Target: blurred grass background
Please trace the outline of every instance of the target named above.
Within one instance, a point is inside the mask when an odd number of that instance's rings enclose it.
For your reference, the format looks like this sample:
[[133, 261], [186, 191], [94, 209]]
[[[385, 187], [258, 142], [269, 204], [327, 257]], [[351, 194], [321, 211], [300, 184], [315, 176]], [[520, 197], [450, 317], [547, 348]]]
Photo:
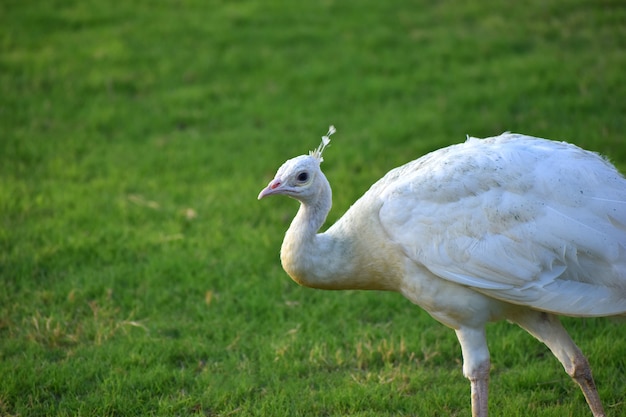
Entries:
[[[376, 180], [388, 170], [429, 151], [474, 136], [491, 136], [507, 130], [567, 141], [606, 154], [622, 170], [626, 169], [625, 115], [626, 111], [626, 5], [621, 1], [564, 0], [547, 2], [322, 1], [318, 2], [186, 0], [78, 1], [6, 0], [0, 3], [0, 222], [0, 415], [187, 415], [330, 416], [469, 415], [469, 384], [461, 375], [460, 350], [453, 334], [397, 294], [315, 291], [298, 287], [281, 271], [278, 255], [281, 239], [298, 205], [284, 198], [258, 203], [255, 197], [283, 161], [315, 147], [331, 122], [338, 130], [323, 166], [335, 191], [330, 225]], [[589, 415], [583, 397], [546, 348], [518, 329], [502, 322], [488, 328], [493, 365], [490, 403], [495, 415]], [[626, 328], [606, 320], [565, 320], [567, 328], [590, 359], [608, 415], [622, 415], [626, 399]]]

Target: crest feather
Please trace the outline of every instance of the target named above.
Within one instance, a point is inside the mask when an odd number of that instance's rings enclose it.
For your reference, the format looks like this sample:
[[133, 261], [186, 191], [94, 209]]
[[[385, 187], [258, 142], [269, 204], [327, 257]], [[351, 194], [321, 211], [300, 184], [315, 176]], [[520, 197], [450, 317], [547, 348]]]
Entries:
[[317, 159], [320, 163], [324, 161], [322, 155], [324, 149], [329, 145], [330, 141], [330, 136], [336, 132], [335, 126], [331, 125], [327, 134], [322, 137], [322, 141], [320, 145], [316, 149], [309, 152], [309, 155]]

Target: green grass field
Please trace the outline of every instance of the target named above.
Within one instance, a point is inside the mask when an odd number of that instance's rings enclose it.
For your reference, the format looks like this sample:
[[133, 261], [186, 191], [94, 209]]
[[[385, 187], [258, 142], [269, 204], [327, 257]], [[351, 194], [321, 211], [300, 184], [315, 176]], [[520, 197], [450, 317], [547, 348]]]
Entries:
[[[283, 235], [298, 205], [289, 199], [255, 200], [282, 161], [314, 148], [330, 123], [338, 127], [323, 167], [335, 191], [330, 225], [378, 178], [393, 167], [440, 147], [465, 140], [465, 135], [488, 136], [507, 130], [567, 141], [603, 153], [626, 172], [626, 8], [622, 0], [586, 0], [510, 2], [321, 1], [317, 2], [186, 0], [108, 2], [101, 0], [4, 0], [0, 7], [0, 416], [469, 416], [469, 383], [462, 377], [460, 348], [453, 333], [397, 294], [370, 292], [325, 292], [298, 287], [281, 269], [278, 254]], [[490, 407], [494, 416], [590, 416], [581, 393], [547, 349], [517, 327], [498, 322], [488, 328], [492, 362]], [[626, 413], [626, 326], [603, 319], [565, 319], [566, 326], [589, 359], [608, 415], [617, 417]]]

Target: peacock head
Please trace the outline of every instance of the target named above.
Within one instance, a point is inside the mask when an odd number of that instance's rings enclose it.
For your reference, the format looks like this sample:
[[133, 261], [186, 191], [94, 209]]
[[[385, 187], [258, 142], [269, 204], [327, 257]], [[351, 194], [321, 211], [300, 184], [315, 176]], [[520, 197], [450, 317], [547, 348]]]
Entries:
[[321, 171], [320, 165], [323, 160], [322, 154], [324, 150], [330, 142], [330, 136], [337, 131], [334, 126], [330, 126], [328, 133], [322, 137], [322, 142], [319, 147], [314, 150], [309, 152], [309, 155], [302, 155], [286, 161], [278, 170], [274, 178], [265, 189], [262, 190], [258, 196], [259, 200], [267, 196], [278, 194], [283, 194], [301, 201], [307, 201], [316, 196], [319, 191], [319, 179], [326, 180]]

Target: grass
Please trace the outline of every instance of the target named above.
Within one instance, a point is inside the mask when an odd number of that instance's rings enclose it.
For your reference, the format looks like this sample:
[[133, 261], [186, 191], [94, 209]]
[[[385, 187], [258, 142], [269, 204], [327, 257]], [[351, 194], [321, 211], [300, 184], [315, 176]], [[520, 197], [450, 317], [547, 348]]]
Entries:
[[[485, 136], [508, 130], [573, 142], [608, 155], [622, 170], [626, 169], [625, 123], [626, 11], [621, 1], [435, 2], [321, 1], [317, 2], [186, 0], [147, 2], [7, 0], [0, 5], [0, 272], [0, 416], [140, 415], [265, 416], [382, 416], [469, 415], [469, 383], [461, 376], [460, 351], [454, 334], [397, 294], [366, 292], [322, 292], [297, 287], [281, 270], [277, 255], [282, 236], [297, 207], [293, 201], [256, 202], [256, 196], [283, 161], [314, 147], [330, 122], [339, 128], [324, 167], [334, 188], [333, 222], [383, 173], [430, 150], [463, 140], [466, 134]], [[497, 322], [488, 329], [493, 360], [490, 405], [496, 415], [588, 416], [584, 398], [546, 348], [512, 325]], [[608, 415], [618, 416], [626, 409], [626, 327], [609, 321], [565, 319], [566, 326], [590, 359]]]

